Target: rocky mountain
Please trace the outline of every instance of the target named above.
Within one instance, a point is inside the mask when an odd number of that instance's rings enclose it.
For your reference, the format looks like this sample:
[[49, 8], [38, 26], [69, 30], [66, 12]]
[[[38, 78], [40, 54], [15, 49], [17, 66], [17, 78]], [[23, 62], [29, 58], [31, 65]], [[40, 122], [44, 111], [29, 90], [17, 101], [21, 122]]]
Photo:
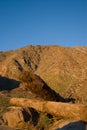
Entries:
[[60, 94], [65, 97], [72, 97], [76, 99], [78, 101], [83, 103], [87, 103], [87, 95], [86, 97], [87, 89], [87, 47], [76, 47], [68, 48], [70, 47], [52, 46], [34, 46], [30, 45], [32, 46], [28, 46], [15, 50], [8, 51], [4, 52], [0, 52], [0, 75], [13, 79], [19, 79], [20, 72], [24, 71], [22, 70], [28, 71], [30, 70], [31, 71], [38, 75], [53, 89]]
[[27, 46], [16, 50], [12, 50], [4, 52], [0, 52], [0, 130], [13, 130], [17, 129], [22, 130], [50, 130], [61, 129], [65, 130], [69, 129], [72, 130], [73, 128], [78, 129], [85, 129], [87, 125], [87, 95], [86, 97], [87, 91], [87, 47], [76, 47], [68, 48], [70, 47], [52, 46], [34, 46], [30, 45], [32, 46]]

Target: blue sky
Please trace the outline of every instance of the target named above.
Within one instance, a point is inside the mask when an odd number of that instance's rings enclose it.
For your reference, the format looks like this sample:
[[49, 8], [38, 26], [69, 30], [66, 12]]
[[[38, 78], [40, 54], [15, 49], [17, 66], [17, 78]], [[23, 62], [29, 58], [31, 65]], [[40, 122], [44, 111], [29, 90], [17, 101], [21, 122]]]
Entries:
[[71, 46], [87, 46], [87, 0], [0, 0], [0, 51], [4, 51], [9, 50], [20, 48], [20, 47], [32, 44], [33, 45], [52, 45]]

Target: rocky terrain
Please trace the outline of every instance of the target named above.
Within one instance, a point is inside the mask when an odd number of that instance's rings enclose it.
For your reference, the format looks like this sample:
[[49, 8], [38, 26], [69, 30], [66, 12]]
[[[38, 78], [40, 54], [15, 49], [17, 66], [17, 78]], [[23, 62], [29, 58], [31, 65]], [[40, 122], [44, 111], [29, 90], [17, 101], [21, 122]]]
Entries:
[[[80, 123], [84, 130], [86, 126], [84, 121], [80, 122], [82, 120], [70, 119], [64, 118], [59, 115], [60, 116], [53, 115], [46, 111], [45, 113], [42, 111], [38, 111], [34, 109], [36, 108], [29, 108], [25, 106], [18, 105], [18, 107], [12, 106], [13, 104], [10, 103], [10, 100], [15, 97], [16, 98], [25, 98], [33, 100], [37, 99], [39, 101], [48, 101], [70, 103], [85, 105], [85, 111], [87, 108], [87, 95], [86, 97], [87, 91], [87, 47], [76, 47], [68, 48], [70, 47], [50, 46], [34, 46], [30, 45], [32, 46], [27, 46], [16, 50], [12, 50], [4, 52], [0, 52], [0, 130], [6, 129], [8, 130], [17, 128], [21, 130], [54, 130], [59, 129], [68, 130], [67, 125], [74, 121], [76, 123]], [[83, 118], [84, 116], [84, 112], [82, 112], [83, 114]], [[62, 125], [60, 124], [66, 124], [64, 125], [60, 126]], [[16, 122], [13, 121], [16, 120]], [[8, 124], [9, 128], [7, 126]], [[66, 123], [63, 122], [68, 122]]]

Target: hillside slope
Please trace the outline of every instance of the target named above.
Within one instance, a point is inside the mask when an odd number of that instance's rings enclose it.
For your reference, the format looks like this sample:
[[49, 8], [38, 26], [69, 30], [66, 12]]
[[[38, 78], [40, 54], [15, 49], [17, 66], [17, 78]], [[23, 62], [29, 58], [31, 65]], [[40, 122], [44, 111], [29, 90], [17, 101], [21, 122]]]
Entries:
[[8, 77], [14, 79], [19, 79], [19, 76], [20, 72], [24, 70], [27, 71], [31, 70], [32, 71], [36, 74], [40, 76], [51, 88], [55, 90], [63, 96], [66, 97], [72, 97], [76, 98], [76, 100], [83, 103], [87, 103], [87, 95], [86, 97], [87, 91], [87, 47], [76, 47], [70, 48], [66, 47], [54, 46], [41, 46], [37, 45], [39, 46], [27, 46], [13, 51], [1, 52], [0, 53], [0, 75]]

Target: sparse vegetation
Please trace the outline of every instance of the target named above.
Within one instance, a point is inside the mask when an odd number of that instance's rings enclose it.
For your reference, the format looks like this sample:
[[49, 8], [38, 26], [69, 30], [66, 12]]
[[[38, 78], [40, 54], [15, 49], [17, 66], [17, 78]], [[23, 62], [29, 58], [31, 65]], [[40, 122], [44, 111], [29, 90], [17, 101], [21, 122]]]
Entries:
[[53, 121], [53, 119], [52, 118], [48, 118], [47, 114], [45, 113], [41, 113], [40, 111], [40, 116], [39, 121], [37, 126], [37, 130], [48, 130], [48, 128], [52, 125]]
[[7, 107], [11, 104], [9, 102], [9, 98], [8, 97], [0, 96], [0, 118], [3, 114], [3, 113], [7, 111]]
[[[75, 98], [77, 103], [87, 104], [87, 95], [86, 97], [87, 91], [87, 47], [76, 47], [72, 48], [56, 46], [34, 46], [30, 45], [32, 46], [27, 46], [14, 51], [0, 52], [0, 118], [3, 114], [3, 113], [7, 111], [7, 107], [10, 106], [9, 101], [9, 99], [13, 97], [24, 98], [34, 99], [45, 100], [57, 101], [56, 99], [60, 97], [61, 94], [62, 97], [69, 98]], [[52, 120], [54, 119], [49, 119], [47, 115], [43, 113], [40, 113], [39, 121], [37, 125], [38, 126], [33, 126], [32, 123], [28, 125], [25, 122], [23, 130], [45, 130], [56, 121]], [[60, 95], [56, 95], [56, 92], [60, 94]], [[20, 82], [22, 85], [22, 87], [20, 87]]]

